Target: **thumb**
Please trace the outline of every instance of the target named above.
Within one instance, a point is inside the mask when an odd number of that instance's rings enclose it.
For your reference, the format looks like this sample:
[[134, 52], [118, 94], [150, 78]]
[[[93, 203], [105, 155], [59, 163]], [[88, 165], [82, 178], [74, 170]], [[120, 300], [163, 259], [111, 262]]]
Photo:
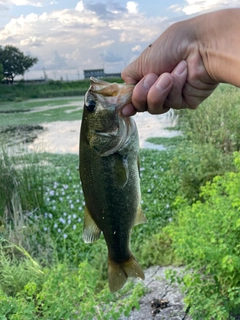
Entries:
[[124, 80], [126, 84], [135, 84], [143, 78], [144, 76], [141, 70], [141, 56], [131, 63], [126, 67], [124, 69], [121, 74], [122, 79]]

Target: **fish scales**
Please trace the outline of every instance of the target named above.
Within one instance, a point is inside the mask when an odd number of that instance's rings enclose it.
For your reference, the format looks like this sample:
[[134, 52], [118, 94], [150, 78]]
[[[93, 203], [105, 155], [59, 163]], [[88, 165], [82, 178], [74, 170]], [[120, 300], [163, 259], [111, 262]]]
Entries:
[[139, 149], [138, 134], [135, 122], [132, 118], [126, 118], [121, 115], [121, 108], [131, 100], [133, 86], [113, 84], [98, 79], [90, 78], [90, 87], [85, 96], [80, 138], [80, 175], [86, 204], [84, 218], [84, 226], [83, 237], [85, 242], [91, 242], [98, 239], [102, 231], [108, 248], [108, 277], [110, 290], [114, 292], [120, 289], [125, 283], [128, 277], [139, 277], [144, 279], [144, 274], [130, 250], [130, 235], [132, 227], [136, 224], [146, 222], [140, 203], [139, 160]]

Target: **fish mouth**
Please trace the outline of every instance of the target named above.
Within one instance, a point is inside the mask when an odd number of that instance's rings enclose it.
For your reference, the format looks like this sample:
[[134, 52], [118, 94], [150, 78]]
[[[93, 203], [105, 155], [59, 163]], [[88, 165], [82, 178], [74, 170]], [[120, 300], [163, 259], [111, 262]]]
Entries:
[[115, 83], [108, 83], [108, 82], [91, 77], [90, 80], [90, 84], [89, 93], [90, 93], [95, 96], [98, 101], [103, 105], [107, 107], [115, 107], [119, 114], [120, 115], [122, 108], [131, 102], [134, 85], [121, 84]]

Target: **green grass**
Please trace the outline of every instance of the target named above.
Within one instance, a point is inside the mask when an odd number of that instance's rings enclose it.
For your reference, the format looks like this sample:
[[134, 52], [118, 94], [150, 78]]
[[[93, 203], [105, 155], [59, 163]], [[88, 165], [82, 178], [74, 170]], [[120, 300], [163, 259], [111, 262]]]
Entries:
[[[58, 256], [61, 261], [66, 260], [76, 265], [87, 257], [91, 259], [95, 260], [94, 264], [102, 265], [102, 270], [106, 276], [106, 259], [107, 255], [105, 243], [102, 238], [92, 245], [86, 245], [83, 241], [81, 237], [83, 227], [84, 205], [85, 204], [78, 171], [78, 155], [57, 155], [44, 153], [38, 155], [38, 162], [47, 161], [48, 167], [43, 167], [44, 173], [44, 193], [45, 205], [41, 207], [41, 212], [34, 215], [36, 220], [40, 222], [41, 231], [49, 236], [56, 245]], [[166, 173], [170, 164], [173, 153], [172, 151], [163, 151], [165, 152], [141, 150], [141, 172], [142, 207], [149, 222], [145, 224], [134, 227], [132, 234], [132, 248], [141, 264], [145, 265], [150, 265], [158, 263], [164, 263], [160, 256], [156, 257], [155, 261], [144, 261], [141, 257], [141, 252], [142, 244], [149, 239], [171, 220], [173, 215], [172, 204], [177, 193], [177, 189], [176, 180]], [[103, 254], [105, 257], [100, 264], [97, 258], [101, 259]], [[160, 178], [161, 184], [158, 183]]]
[[56, 106], [66, 105], [71, 103], [75, 103], [77, 104], [83, 101], [83, 96], [78, 96], [80, 97], [68, 98], [70, 97], [64, 98], [40, 99], [32, 100], [28, 100], [20, 102], [7, 102], [1, 103], [0, 108], [0, 112], [4, 114], [4, 111], [8, 111], [29, 110], [33, 109], [37, 107]]
[[[0, 274], [0, 316], [5, 316], [9, 319], [59, 319], [64, 316], [73, 319], [90, 319], [98, 313], [98, 319], [118, 319], [123, 312], [127, 316], [133, 307], [138, 307], [138, 301], [144, 293], [140, 283], [133, 286], [131, 281], [119, 292], [113, 295], [109, 291], [107, 281], [107, 249], [103, 237], [92, 244], [85, 244], [82, 240], [84, 201], [78, 170], [78, 155], [58, 155], [44, 153], [32, 158], [30, 154], [15, 158], [14, 162], [19, 164], [30, 163], [40, 170], [42, 178], [41, 186], [43, 190], [43, 203], [39, 207], [37, 203], [33, 207], [19, 214], [20, 208], [10, 208], [12, 219], [7, 223], [3, 223], [0, 227], [0, 236], [3, 244], [0, 248], [0, 255], [2, 263]], [[152, 237], [168, 223], [173, 214], [171, 204], [176, 192], [176, 185], [172, 177], [165, 174], [172, 157], [171, 151], [163, 152], [141, 150], [142, 205], [149, 223], [134, 227], [131, 243], [133, 252], [143, 267], [154, 264], [162, 264], [166, 263], [160, 251], [154, 250], [155, 254], [147, 255], [148, 247], [142, 244], [158, 244], [159, 239], [155, 238], [151, 241]], [[26, 194], [34, 193], [34, 188], [24, 189], [25, 181], [29, 185], [28, 180], [23, 180], [23, 185], [18, 185], [19, 191], [23, 189]], [[28, 248], [25, 256], [23, 248]], [[156, 183], [161, 178], [161, 184]], [[31, 169], [27, 174], [31, 176]], [[14, 224], [15, 219], [19, 222]]]
[[[0, 84], [0, 90], [1, 94], [0, 97], [0, 101], [4, 102], [5, 101], [20, 101], [28, 99], [46, 98], [63, 97], [67, 97], [84, 95], [87, 90], [89, 86], [89, 79], [85, 79], [83, 80], [66, 82], [49, 80], [47, 83], [30, 85], [31, 84], [24, 84], [24, 82], [20, 82], [20, 83], [12, 86]], [[118, 82], [123, 83], [122, 79], [117, 78], [104, 79], [110, 82]]]
[[[6, 103], [0, 106], [0, 128], [6, 126], [16, 126], [30, 124], [37, 124], [45, 122], [64, 121], [71, 121], [81, 119], [82, 110], [77, 110], [83, 106], [83, 97], [79, 97], [72, 99], [53, 99], [49, 100], [47, 99], [39, 101], [29, 101], [13, 103]], [[16, 113], [1, 113], [5, 111], [21, 111]], [[24, 112], [24, 110], [30, 110], [34, 112]], [[48, 109], [46, 110], [41, 110], [41, 107]], [[60, 107], [51, 109], [51, 107], [56, 107], [58, 106]]]
[[173, 137], [155, 137], [149, 138], [145, 141], [147, 141], [151, 143], [159, 145], [163, 145], [165, 147], [175, 146], [175, 145], [179, 144], [179, 143], [184, 141], [186, 139], [182, 136], [177, 136]]

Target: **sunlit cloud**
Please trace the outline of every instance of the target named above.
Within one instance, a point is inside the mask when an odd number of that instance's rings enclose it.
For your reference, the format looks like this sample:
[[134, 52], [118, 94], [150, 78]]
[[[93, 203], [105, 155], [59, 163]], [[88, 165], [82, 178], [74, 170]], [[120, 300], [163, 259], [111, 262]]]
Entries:
[[[0, 30], [0, 42], [3, 46], [8, 44], [16, 46], [25, 53], [38, 57], [39, 61], [31, 70], [31, 73], [44, 68], [48, 74], [59, 74], [62, 72], [76, 75], [76, 70], [96, 68], [108, 68], [114, 72], [120, 72], [124, 66], [134, 59], [172, 23], [190, 15], [230, 6], [239, 6], [238, 0], [204, 0], [200, 1], [189, 0], [178, 2], [170, 6], [167, 11], [168, 17], [160, 13], [150, 15], [144, 12], [138, 1], [122, 1], [118, 0], [110, 1], [96, 0], [90, 1], [86, 0], [76, 1], [71, 10], [67, 3], [63, 10], [63, 2], [52, 0], [0, 0], [0, 10], [5, 19]], [[22, 15], [17, 15], [18, 10], [22, 14], [24, 8], [19, 6], [28, 6], [28, 14]], [[14, 7], [14, 15], [8, 10]], [[53, 10], [50, 5], [55, 5]], [[57, 3], [62, 5], [58, 8]]]
[[138, 3], [133, 1], [129, 1], [129, 3], [128, 1], [126, 7], [127, 9], [129, 14], [137, 14], [138, 12]]
[[116, 41], [112, 40], [108, 40], [103, 42], [102, 42], [93, 46], [92, 48], [94, 49], [99, 48], [105, 48], [109, 46], [110, 45]]
[[[38, 57], [39, 61], [38, 65], [33, 68], [40, 69], [44, 67], [47, 71], [57, 73], [53, 70], [68, 70], [68, 72], [76, 72], [76, 69], [98, 68], [104, 65], [113, 71], [120, 72], [124, 65], [124, 61], [128, 63], [132, 58], [133, 54], [140, 54], [141, 48], [145, 47], [165, 29], [168, 23], [166, 17], [148, 18], [142, 13], [138, 11], [138, 6], [137, 2], [129, 1], [124, 7], [120, 3], [98, 4], [91, 5], [79, 0], [74, 9], [66, 9], [39, 14], [33, 13], [13, 19], [0, 31], [0, 41], [2, 45], [10, 44], [13, 45], [19, 44], [19, 49]], [[39, 2], [34, 1], [35, 5]]]
[[133, 47], [132, 50], [134, 52], [140, 52], [142, 49], [140, 45], [137, 45]]
[[41, 1], [37, 0], [8, 0], [9, 4], [13, 4], [17, 6], [25, 6], [27, 5], [32, 6], [41, 7], [47, 4], [54, 4], [55, 2], [56, 1], [44, 0]]
[[181, 5], [175, 4], [171, 6], [169, 8], [175, 12], [179, 12], [181, 11], [187, 15], [189, 15], [210, 11], [232, 7], [239, 7], [240, 5], [239, 0], [202, 0], [198, 1], [194, 0], [188, 0], [184, 1], [188, 4], [184, 5]]

